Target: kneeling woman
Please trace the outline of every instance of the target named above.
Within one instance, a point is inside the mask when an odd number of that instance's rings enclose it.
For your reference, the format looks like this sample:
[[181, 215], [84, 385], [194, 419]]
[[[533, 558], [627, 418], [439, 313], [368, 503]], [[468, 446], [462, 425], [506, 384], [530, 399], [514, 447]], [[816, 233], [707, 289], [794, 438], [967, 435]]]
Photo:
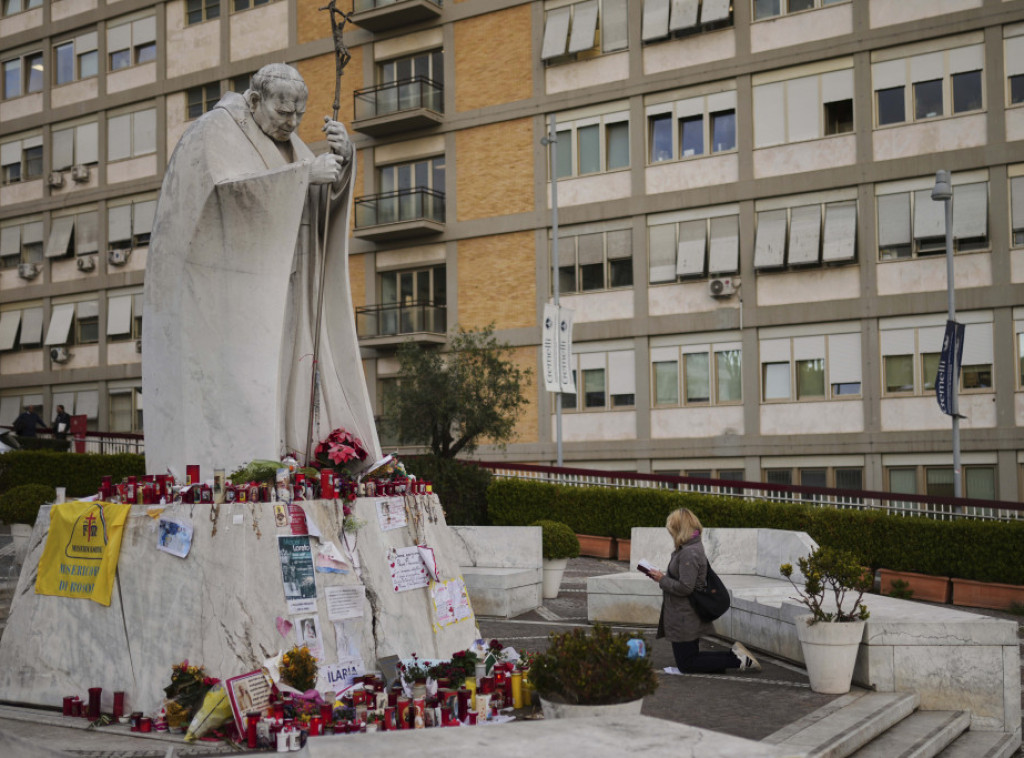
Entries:
[[669, 515], [666, 526], [673, 540], [675, 548], [665, 573], [653, 569], [648, 575], [658, 583], [663, 592], [663, 602], [657, 637], [667, 637], [671, 642], [677, 667], [683, 673], [721, 672], [730, 669], [760, 671], [761, 665], [740, 642], [736, 642], [730, 652], [699, 652], [699, 639], [701, 635], [713, 633], [713, 625], [699, 618], [691, 603], [689, 597], [695, 588], [706, 586], [708, 562], [701, 539], [702, 527], [696, 516], [687, 508], [680, 508]]

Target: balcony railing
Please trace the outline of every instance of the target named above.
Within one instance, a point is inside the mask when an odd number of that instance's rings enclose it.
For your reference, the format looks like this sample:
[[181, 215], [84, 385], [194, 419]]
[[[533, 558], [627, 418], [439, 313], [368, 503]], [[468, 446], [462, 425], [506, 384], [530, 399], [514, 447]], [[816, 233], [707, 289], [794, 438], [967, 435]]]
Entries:
[[389, 304], [365, 306], [356, 309], [357, 332], [360, 339], [365, 340], [423, 333], [445, 336], [447, 329], [447, 309], [445, 305], [440, 305], [429, 302], [414, 302], [406, 304]]
[[361, 197], [355, 200], [355, 237], [378, 240], [407, 237], [440, 232], [444, 230], [445, 208], [445, 196], [443, 192], [420, 187]]
[[354, 95], [354, 126], [357, 130], [374, 136], [434, 126], [443, 121], [443, 86], [425, 77], [414, 78], [387, 83], [356, 91]]
[[441, 15], [441, 0], [354, 0], [352, 21], [371, 32], [378, 32], [435, 19]]

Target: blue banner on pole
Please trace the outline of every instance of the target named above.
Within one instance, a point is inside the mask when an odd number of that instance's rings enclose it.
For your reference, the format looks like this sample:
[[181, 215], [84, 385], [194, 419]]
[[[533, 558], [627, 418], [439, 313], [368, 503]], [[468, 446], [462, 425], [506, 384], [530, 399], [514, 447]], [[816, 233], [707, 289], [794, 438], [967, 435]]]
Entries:
[[954, 321], [947, 321], [937, 373], [935, 379], [936, 398], [939, 406], [943, 413], [947, 415], [954, 415], [953, 404], [953, 396], [957, 389], [957, 384], [959, 380], [962, 357], [965, 326]]

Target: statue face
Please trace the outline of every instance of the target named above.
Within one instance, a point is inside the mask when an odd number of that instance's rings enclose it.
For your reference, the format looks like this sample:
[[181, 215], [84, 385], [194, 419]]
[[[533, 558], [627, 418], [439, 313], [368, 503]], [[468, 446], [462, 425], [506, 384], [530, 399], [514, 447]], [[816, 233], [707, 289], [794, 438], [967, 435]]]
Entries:
[[286, 142], [298, 126], [306, 110], [307, 95], [303, 87], [294, 84], [282, 83], [274, 87], [269, 98], [261, 98], [258, 93], [252, 91], [249, 104], [254, 120], [265, 134], [276, 141]]

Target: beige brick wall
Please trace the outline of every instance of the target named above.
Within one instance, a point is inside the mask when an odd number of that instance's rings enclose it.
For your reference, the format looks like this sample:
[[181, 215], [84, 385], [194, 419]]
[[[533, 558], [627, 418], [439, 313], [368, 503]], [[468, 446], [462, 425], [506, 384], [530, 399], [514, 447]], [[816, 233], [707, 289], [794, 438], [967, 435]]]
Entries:
[[457, 185], [457, 217], [461, 221], [533, 211], [533, 157], [535, 146], [531, 144], [533, 133], [530, 119], [519, 119], [459, 131], [456, 136], [456, 154], [458, 158]]
[[[333, 52], [325, 55], [296, 62], [295, 66], [303, 77], [310, 91], [305, 117], [299, 127], [299, 137], [308, 144], [322, 141], [324, 136], [321, 130], [324, 116], [332, 113], [335, 88], [335, 61]], [[362, 85], [362, 75], [363, 47], [355, 47], [350, 50], [352, 57], [343, 74], [339, 113], [339, 119], [351, 132], [351, 123], [354, 115], [352, 91]]]
[[494, 321], [496, 329], [528, 327], [536, 323], [536, 294], [533, 235], [530, 231], [464, 240], [458, 244], [458, 322], [465, 329], [481, 328]]
[[[297, 7], [297, 36], [299, 44], [331, 36], [331, 24], [328, 12], [319, 10], [325, 4], [319, 0], [298, 0]], [[337, 4], [338, 10], [349, 13], [353, 8], [353, 0], [341, 0]]]
[[353, 307], [358, 307], [366, 305], [366, 285], [365, 268], [367, 256], [361, 254], [359, 255], [350, 255], [348, 259], [350, 289]]
[[532, 86], [529, 62], [532, 58], [531, 47], [531, 18], [530, 3], [505, 10], [476, 16], [456, 23], [454, 28], [455, 92], [456, 111], [461, 112], [526, 99], [531, 96]]
[[[527, 401], [521, 409], [510, 444], [523, 443], [534, 443], [539, 441], [539, 436], [537, 366], [537, 349], [533, 347], [521, 347], [515, 349], [511, 357], [514, 363], [523, 370], [528, 370], [532, 372], [523, 385], [523, 396]], [[490, 440], [482, 439], [480, 444], [489, 444]]]

